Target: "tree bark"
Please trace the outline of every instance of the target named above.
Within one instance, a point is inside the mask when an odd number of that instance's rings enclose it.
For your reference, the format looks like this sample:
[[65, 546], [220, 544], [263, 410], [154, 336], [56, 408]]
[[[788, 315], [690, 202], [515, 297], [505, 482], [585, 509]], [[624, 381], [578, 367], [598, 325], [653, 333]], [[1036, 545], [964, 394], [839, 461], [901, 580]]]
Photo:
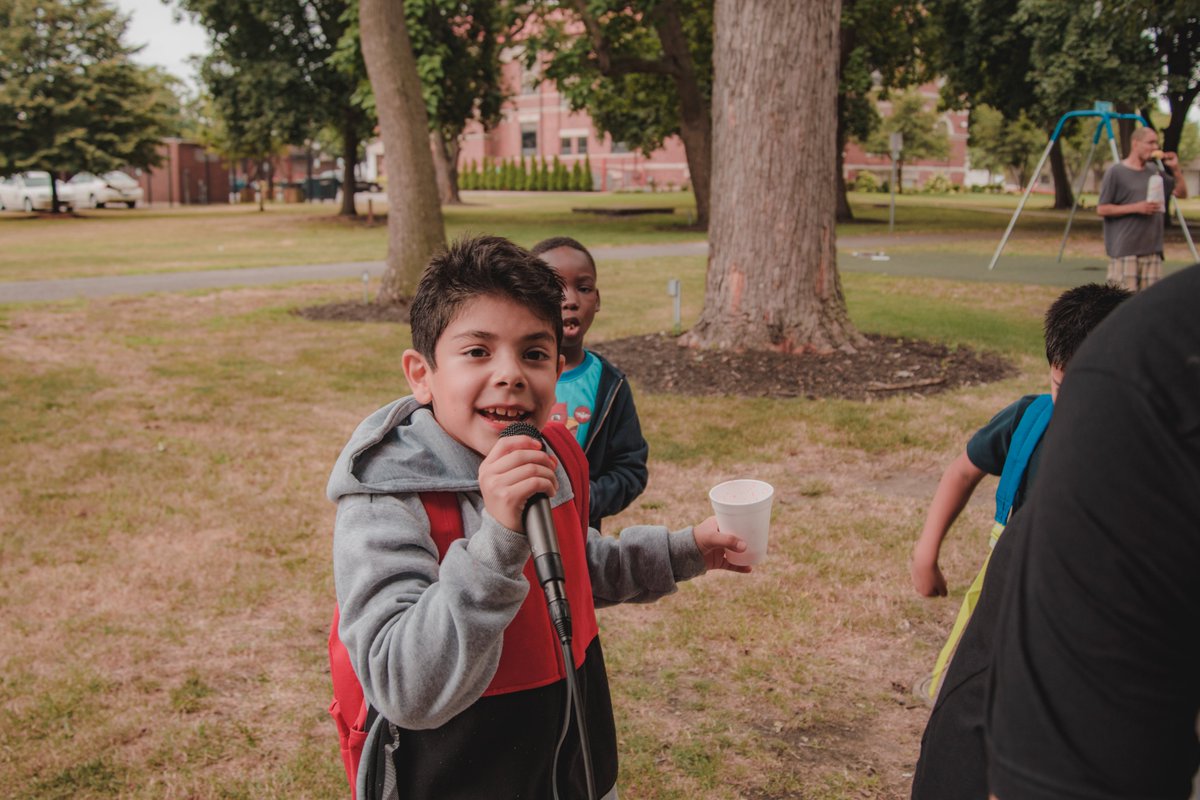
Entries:
[[632, 73], [659, 74], [669, 76], [674, 83], [680, 104], [680, 138], [684, 146], [693, 193], [696, 201], [698, 226], [708, 229], [711, 212], [711, 197], [713, 145], [712, 104], [701, 91], [695, 65], [683, 27], [681, 11], [676, 0], [662, 0], [652, 12], [651, 19], [663, 50], [663, 58], [656, 60], [634, 59], [614, 60], [599, 21], [591, 12], [585, 0], [574, 0], [573, 5], [590, 37], [600, 71], [610, 78]]
[[850, 350], [864, 341], [850, 323], [836, 265], [835, 213], [837, 185], [830, 167], [836, 160], [836, 127], [827, 123], [836, 108], [840, 0], [717, 0], [715, 14], [712, 220], [705, 304], [699, 320], [682, 342], [692, 346], [771, 349], [784, 352]]
[[387, 166], [388, 226], [387, 264], [378, 298], [378, 302], [397, 302], [411, 296], [431, 255], [445, 244], [444, 220], [438, 198], [428, 134], [429, 126], [412, 49], [405, 23], [403, 3], [392, 0], [360, 0], [359, 9], [362, 51], [375, 98]]
[[51, 213], [56, 214], [60, 212], [60, 202], [57, 189], [57, 183], [55, 171], [49, 170], [47, 172], [50, 178], [51, 204]]
[[355, 175], [355, 166], [357, 162], [357, 155], [358, 141], [355, 125], [354, 110], [348, 106], [343, 115], [342, 146], [343, 155], [342, 202], [339, 212], [339, 216], [356, 216], [355, 197], [356, 182]]
[[694, 63], [683, 28], [680, 10], [675, 0], [666, 0], [655, 19], [655, 26], [680, 101], [680, 138], [683, 143], [697, 209], [697, 224], [707, 230], [710, 221], [712, 168], [712, 104], [705, 99], [699, 85]]
[[[1055, 199], [1053, 209], [1070, 210], [1074, 204], [1074, 195], [1066, 169], [1065, 160], [1062, 150], [1062, 138], [1055, 140], [1050, 152], [1050, 160]], [[1033, 180], [1038, 180], [1040, 176], [1034, 176]]]
[[1177, 153], [1182, 136], [1187, 114], [1200, 91], [1200, 84], [1194, 89], [1190, 89], [1184, 92], [1174, 93], [1168, 93], [1168, 100], [1171, 116], [1168, 125], [1163, 129], [1162, 150]]
[[459, 149], [459, 143], [457, 139], [448, 143], [438, 131], [433, 130], [428, 134], [432, 153], [439, 198], [442, 205], [461, 205], [458, 182], [458, 169], [457, 165]]

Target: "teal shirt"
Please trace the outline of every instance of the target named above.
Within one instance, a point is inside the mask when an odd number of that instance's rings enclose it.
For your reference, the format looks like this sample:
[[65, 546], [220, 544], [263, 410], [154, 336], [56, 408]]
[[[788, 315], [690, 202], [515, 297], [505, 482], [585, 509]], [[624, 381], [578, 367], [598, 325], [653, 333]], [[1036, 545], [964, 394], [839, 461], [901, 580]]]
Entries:
[[580, 365], [565, 372], [561, 375], [556, 386], [556, 403], [551, 412], [551, 420], [563, 423], [576, 437], [581, 446], [585, 444], [590, 426], [590, 422], [597, 403], [597, 393], [601, 372], [601, 364], [598, 358], [590, 352], [585, 351], [585, 357]]

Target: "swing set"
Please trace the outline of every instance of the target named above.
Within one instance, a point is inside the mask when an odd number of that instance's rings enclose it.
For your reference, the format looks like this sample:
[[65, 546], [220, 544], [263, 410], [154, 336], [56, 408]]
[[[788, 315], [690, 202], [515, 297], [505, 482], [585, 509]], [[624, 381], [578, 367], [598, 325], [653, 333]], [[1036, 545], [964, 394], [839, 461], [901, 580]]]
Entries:
[[[1081, 172], [1074, 194], [1074, 200], [1066, 225], [1059, 251], [1057, 261], [1061, 260], [1078, 205], [1083, 185], [1102, 134], [1107, 136], [1114, 163], [1121, 161], [1111, 120], [1132, 120], [1148, 127], [1148, 121], [1139, 114], [1115, 113], [1110, 102], [1097, 101], [1091, 110], [1072, 111], [1063, 115], [1058, 122], [1002, 238], [988, 266], [989, 271], [994, 268], [1039, 177], [1054, 144], [1058, 140], [1067, 121], [1076, 118], [1099, 118], [1085, 164]], [[1193, 241], [1180, 205], [1177, 201], [1174, 205], [1178, 219], [1194, 261], [1200, 262], [1200, 256]], [[1155, 159], [1160, 171], [1166, 172], [1160, 159]]]

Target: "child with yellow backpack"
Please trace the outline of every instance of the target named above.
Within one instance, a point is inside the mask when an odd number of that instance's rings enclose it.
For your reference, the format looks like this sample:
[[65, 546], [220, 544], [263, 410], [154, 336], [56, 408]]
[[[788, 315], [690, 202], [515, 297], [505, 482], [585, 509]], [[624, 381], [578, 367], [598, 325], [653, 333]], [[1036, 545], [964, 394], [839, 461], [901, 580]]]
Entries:
[[[1050, 394], [1026, 395], [1002, 410], [969, 440], [965, 450], [945, 469], [929, 508], [923, 530], [914, 547], [911, 570], [914, 589], [923, 596], [946, 596], [948, 587], [937, 562], [943, 540], [985, 473], [1002, 477], [996, 492], [996, 511], [989, 546], [994, 546], [1012, 512], [1020, 507], [1035, 476], [1040, 456], [1040, 446], [1067, 363], [1088, 333], [1131, 293], [1114, 285], [1093, 283], [1074, 288], [1062, 294], [1048, 309], [1044, 323], [1046, 353], [1049, 364]], [[986, 569], [986, 561], [965, 597], [954, 631], [939, 657], [929, 695], [936, 694], [938, 681], [977, 597]]]
[[[1010, 517], [1023, 503], [1036, 476], [1043, 436], [1050, 419], [1066, 365], [1087, 335], [1131, 293], [1115, 285], [1092, 283], [1067, 290], [1048, 308], [1044, 322], [1046, 353], [1049, 364], [1050, 394], [1026, 395], [999, 412], [991, 421], [972, 436], [963, 452], [946, 469], [938, 485], [921, 534], [913, 549], [911, 572], [914, 589], [923, 596], [947, 596], [947, 584], [937, 562], [943, 540], [985, 474], [1000, 475], [989, 547], [994, 547]], [[956, 622], [936, 662], [928, 692], [937, 702], [923, 741], [913, 787], [912, 800], [986, 798], [986, 767], [982, 727], [984, 711], [978, 670], [938, 695], [947, 666], [967, 625], [985, 579], [991, 551], [965, 595]], [[930, 737], [935, 717], [942, 736]]]

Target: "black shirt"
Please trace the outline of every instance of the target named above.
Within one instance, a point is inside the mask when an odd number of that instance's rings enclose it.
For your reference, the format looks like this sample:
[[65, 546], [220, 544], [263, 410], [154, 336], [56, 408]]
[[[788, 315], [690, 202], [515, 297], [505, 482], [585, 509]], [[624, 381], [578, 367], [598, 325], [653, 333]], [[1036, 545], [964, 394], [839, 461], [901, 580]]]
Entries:
[[[990, 761], [990, 787], [1001, 800], [1040, 800], [1044, 798], [1187, 798], [1200, 758], [1196, 729], [1200, 700], [1200, 264], [1162, 281], [1121, 306], [1090, 335], [1071, 362], [1049, 431], [1040, 476], [1026, 504], [1000, 542], [1010, 553], [1006, 585], [998, 601], [986, 723]], [[993, 562], [984, 594], [993, 591]], [[985, 606], [982, 597], [973, 624]]]

